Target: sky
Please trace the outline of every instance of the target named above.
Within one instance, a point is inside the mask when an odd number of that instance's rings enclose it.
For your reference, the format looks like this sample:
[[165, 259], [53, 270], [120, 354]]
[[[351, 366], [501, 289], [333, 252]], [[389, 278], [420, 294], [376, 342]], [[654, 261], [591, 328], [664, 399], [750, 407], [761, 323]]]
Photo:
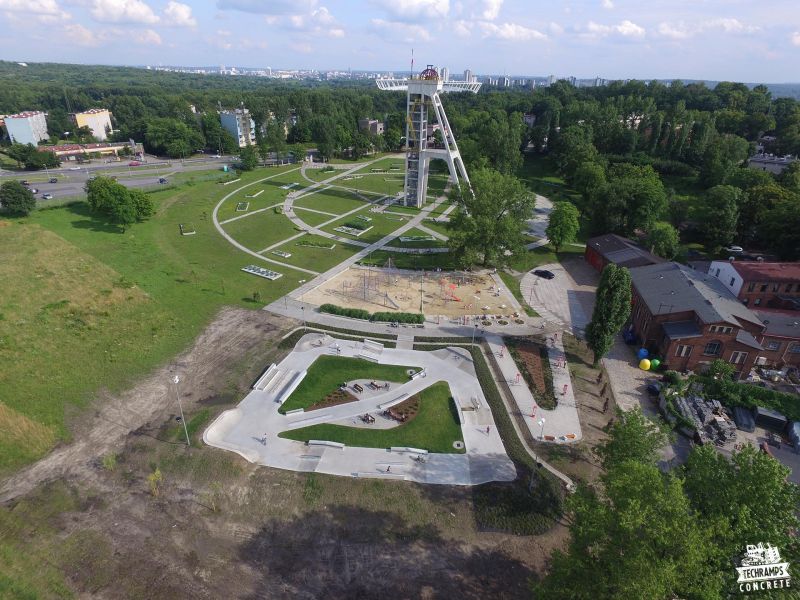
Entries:
[[408, 70], [413, 47], [417, 69], [428, 63], [447, 67], [454, 75], [468, 68], [477, 74], [491, 74], [625, 78], [676, 78], [775, 83], [800, 81], [800, 5], [794, 0], [403, 0], [0, 0], [0, 59], [33, 62], [45, 61], [96, 64], [269, 67], [276, 69]]

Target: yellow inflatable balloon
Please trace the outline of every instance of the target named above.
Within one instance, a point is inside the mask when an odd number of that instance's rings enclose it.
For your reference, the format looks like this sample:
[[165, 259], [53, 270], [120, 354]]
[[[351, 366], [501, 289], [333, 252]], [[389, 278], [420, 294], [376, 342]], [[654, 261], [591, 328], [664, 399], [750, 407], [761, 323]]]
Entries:
[[639, 364], [640, 369], [647, 371], [650, 370], [651, 366], [651, 361], [648, 359], [642, 359]]

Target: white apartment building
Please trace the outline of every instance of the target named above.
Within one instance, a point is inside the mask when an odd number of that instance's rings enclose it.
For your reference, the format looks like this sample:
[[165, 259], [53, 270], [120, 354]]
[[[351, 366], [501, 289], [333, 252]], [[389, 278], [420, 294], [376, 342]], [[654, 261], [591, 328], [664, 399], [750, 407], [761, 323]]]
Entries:
[[13, 143], [38, 145], [40, 141], [49, 139], [46, 120], [47, 113], [40, 111], [29, 111], [7, 116], [5, 118], [5, 125], [10, 138]]
[[245, 108], [239, 108], [239, 109], [220, 111], [220, 120], [222, 127], [228, 131], [234, 138], [240, 147], [245, 147], [256, 143], [256, 128], [254, 120], [250, 116], [249, 110]]

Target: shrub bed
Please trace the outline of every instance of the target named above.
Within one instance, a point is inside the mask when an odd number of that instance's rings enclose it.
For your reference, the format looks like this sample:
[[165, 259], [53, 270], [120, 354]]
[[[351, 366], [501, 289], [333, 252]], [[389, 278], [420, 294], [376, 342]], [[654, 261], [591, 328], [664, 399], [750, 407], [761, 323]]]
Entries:
[[368, 311], [361, 309], [347, 308], [327, 303], [319, 307], [320, 312], [328, 313], [335, 315], [364, 320], [369, 320], [371, 315]]
[[370, 313], [364, 309], [347, 308], [327, 303], [318, 307], [321, 312], [352, 318], [377, 322], [392, 322], [416, 324], [420, 324], [424, 323], [424, 315], [420, 313], [390, 312], [382, 312]]
[[796, 395], [775, 391], [745, 383], [741, 383], [729, 380], [717, 380], [710, 377], [695, 375], [694, 380], [704, 385], [704, 394], [711, 398], [718, 400], [727, 406], [742, 406], [748, 408], [763, 407], [778, 411], [792, 421], [800, 420], [800, 406]]
[[344, 223], [344, 226], [352, 229], [361, 230], [361, 231], [365, 230], [368, 226], [365, 222], [358, 220], [353, 220]]
[[557, 399], [553, 387], [553, 376], [548, 354], [546, 347], [532, 342], [504, 339], [507, 347], [519, 370], [529, 387], [536, 391], [536, 401], [543, 409], [552, 410], [557, 406]]

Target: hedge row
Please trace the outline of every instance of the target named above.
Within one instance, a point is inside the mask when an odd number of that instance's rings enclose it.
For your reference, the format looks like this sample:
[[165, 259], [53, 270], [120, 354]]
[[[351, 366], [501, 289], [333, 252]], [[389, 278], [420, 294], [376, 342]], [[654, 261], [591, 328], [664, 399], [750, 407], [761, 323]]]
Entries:
[[348, 308], [342, 307], [328, 303], [327, 303], [320, 306], [319, 310], [322, 312], [340, 316], [364, 320], [369, 320], [371, 315], [368, 311], [362, 309]]
[[710, 377], [695, 375], [694, 380], [704, 384], [704, 393], [710, 398], [717, 399], [724, 404], [731, 407], [736, 406], [742, 406], [748, 408], [763, 407], [778, 411], [793, 421], [800, 421], [800, 406], [795, 395], [776, 391], [749, 384], [726, 380], [717, 380]]
[[377, 312], [372, 314], [367, 311], [362, 309], [348, 308], [327, 303], [320, 306], [319, 311], [325, 313], [352, 318], [377, 322], [392, 322], [418, 324], [424, 323], [424, 315], [420, 313], [409, 313]]

